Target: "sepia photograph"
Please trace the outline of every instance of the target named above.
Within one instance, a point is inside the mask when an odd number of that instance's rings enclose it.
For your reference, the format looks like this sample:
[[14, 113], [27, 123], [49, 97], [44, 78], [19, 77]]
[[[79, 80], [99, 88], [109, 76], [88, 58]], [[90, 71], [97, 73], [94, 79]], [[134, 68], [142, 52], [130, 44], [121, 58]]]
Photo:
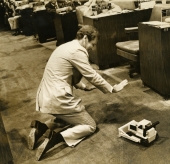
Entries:
[[170, 33], [170, 0], [0, 0], [0, 164], [170, 164], [170, 159]]

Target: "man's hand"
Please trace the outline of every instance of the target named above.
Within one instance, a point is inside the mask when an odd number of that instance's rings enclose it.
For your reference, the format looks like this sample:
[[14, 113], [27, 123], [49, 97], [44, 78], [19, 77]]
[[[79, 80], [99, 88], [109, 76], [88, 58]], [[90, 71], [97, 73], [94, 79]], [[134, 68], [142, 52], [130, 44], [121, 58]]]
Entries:
[[113, 91], [118, 92], [122, 90], [128, 83], [127, 79], [124, 80], [118, 84], [115, 84], [113, 87]]
[[96, 87], [92, 86], [86, 86], [84, 89], [84, 91], [90, 91], [96, 89]]

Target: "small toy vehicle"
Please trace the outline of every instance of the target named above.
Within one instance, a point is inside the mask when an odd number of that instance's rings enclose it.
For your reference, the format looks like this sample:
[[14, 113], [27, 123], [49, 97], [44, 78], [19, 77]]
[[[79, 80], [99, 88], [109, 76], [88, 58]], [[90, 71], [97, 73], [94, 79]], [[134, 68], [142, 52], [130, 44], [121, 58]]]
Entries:
[[156, 130], [155, 129], [157, 124], [158, 126], [159, 122], [160, 121], [157, 121], [152, 124], [152, 122], [148, 120], [144, 119], [139, 122], [137, 122], [134, 120], [131, 121], [123, 126], [119, 128], [118, 129], [119, 133], [119, 137], [123, 137], [133, 141], [136, 142], [140, 143], [145, 146], [149, 146], [150, 143], [158, 139], [158, 134]]

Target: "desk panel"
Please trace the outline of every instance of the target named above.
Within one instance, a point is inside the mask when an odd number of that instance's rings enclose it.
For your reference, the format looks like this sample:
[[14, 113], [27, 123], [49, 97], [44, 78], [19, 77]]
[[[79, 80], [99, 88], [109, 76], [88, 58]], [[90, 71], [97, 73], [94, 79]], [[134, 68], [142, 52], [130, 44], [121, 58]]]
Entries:
[[52, 19], [48, 13], [47, 14], [46, 10], [41, 10], [34, 12], [34, 24], [33, 22], [35, 30], [38, 35], [39, 41], [41, 43], [43, 43], [47, 41], [47, 39], [54, 38], [56, 37], [56, 33], [54, 23]]
[[33, 9], [31, 8], [27, 8], [23, 9], [20, 11], [21, 15], [21, 20], [23, 33], [27, 36], [29, 36], [33, 35], [34, 31], [33, 24], [33, 19], [32, 17], [33, 13]]
[[54, 21], [56, 33], [57, 39], [57, 44], [59, 47], [59, 45], [72, 40], [75, 39], [77, 31], [78, 31], [78, 24], [77, 17], [75, 12], [68, 12], [70, 13], [60, 14], [56, 14]]
[[170, 29], [162, 29], [140, 23], [139, 26], [139, 37], [140, 57], [141, 77], [141, 78], [144, 83], [145, 84], [153, 89], [165, 97], [165, 98], [170, 96], [170, 45]]

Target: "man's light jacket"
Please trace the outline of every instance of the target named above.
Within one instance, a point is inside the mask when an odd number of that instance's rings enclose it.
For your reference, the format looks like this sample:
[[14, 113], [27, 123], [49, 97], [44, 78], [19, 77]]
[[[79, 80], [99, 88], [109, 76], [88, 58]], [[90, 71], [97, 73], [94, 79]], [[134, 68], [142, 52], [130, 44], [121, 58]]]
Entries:
[[[36, 110], [44, 113], [57, 114], [66, 114], [70, 113], [79, 112], [84, 109], [84, 105], [80, 105], [81, 99], [73, 96], [73, 88], [79, 81], [81, 79], [79, 75], [81, 75], [87, 79], [93, 85], [104, 93], [112, 93], [113, 87], [96, 72], [91, 66], [89, 62], [89, 57], [88, 53], [85, 48], [81, 46], [77, 39], [72, 41], [64, 44], [55, 49], [50, 58], [45, 68], [44, 74], [40, 84], [37, 92], [36, 103]], [[80, 83], [78, 88], [83, 88], [85, 84]]]

